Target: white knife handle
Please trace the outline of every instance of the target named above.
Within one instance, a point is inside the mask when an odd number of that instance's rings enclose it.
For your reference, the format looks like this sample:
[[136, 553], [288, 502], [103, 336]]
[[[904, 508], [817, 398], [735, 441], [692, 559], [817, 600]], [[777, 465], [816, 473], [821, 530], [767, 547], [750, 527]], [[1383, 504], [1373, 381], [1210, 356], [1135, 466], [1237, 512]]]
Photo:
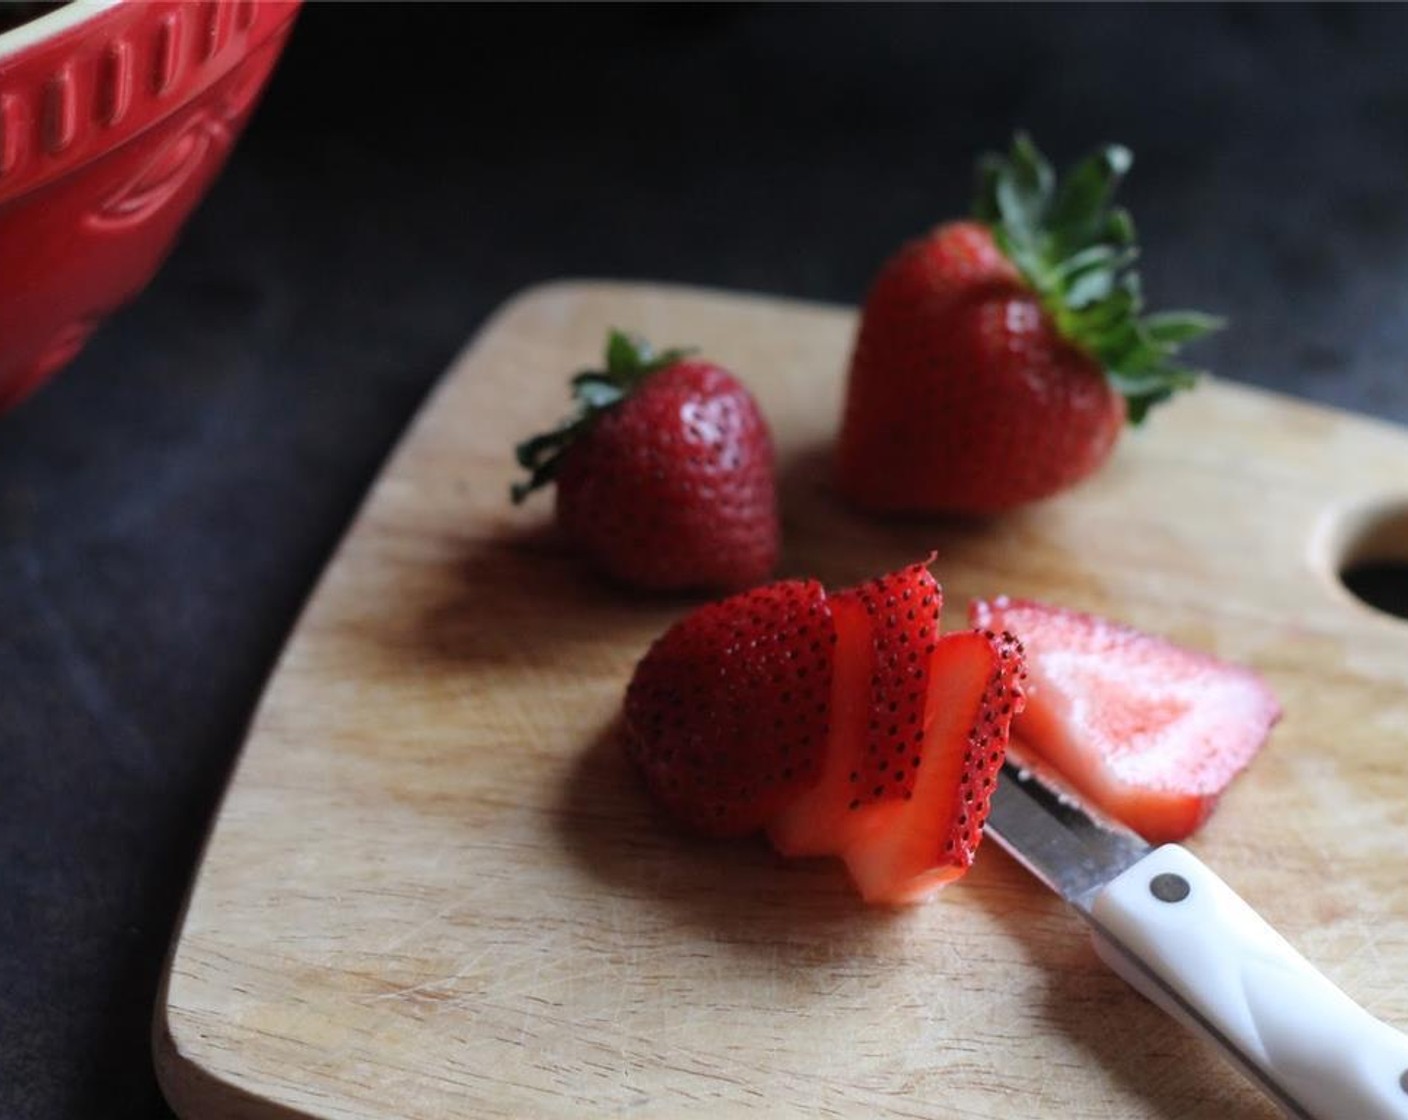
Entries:
[[1154, 851], [1095, 894], [1088, 907], [1095, 926], [1094, 944], [1103, 961], [1138, 991], [1214, 1043], [1279, 1102], [1289, 1115], [1317, 1120], [1408, 1120], [1408, 1036], [1372, 1016], [1321, 974], [1213, 872], [1183, 847], [1169, 844]]

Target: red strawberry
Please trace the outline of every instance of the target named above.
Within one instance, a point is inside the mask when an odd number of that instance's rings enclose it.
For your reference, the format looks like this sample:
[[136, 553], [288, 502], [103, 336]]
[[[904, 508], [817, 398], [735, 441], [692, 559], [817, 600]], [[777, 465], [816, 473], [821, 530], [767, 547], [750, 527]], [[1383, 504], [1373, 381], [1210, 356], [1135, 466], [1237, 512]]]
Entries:
[[778, 560], [779, 534], [772, 439], [766, 423], [749, 391], [728, 371], [675, 349], [656, 356], [646, 343], [613, 331], [608, 340], [605, 371], [579, 373], [572, 381], [578, 412], [555, 430], [522, 443], [517, 450], [518, 462], [532, 473], [530, 479], [512, 487], [515, 503], [549, 481], [557, 481], [557, 519], [569, 537], [607, 574], [624, 583], [653, 590], [745, 586], [766, 578]]
[[871, 685], [875, 675], [870, 618], [858, 596], [842, 594], [831, 595], [828, 600], [835, 631], [833, 685], [829, 714], [830, 732], [826, 751], [821, 756], [818, 781], [787, 803], [767, 825], [768, 836], [777, 850], [787, 856], [837, 855], [862, 830], [876, 820], [874, 814], [849, 811], [858, 777], [857, 756], [867, 741], [871, 712]]
[[838, 455], [838, 485], [856, 505], [880, 511], [995, 513], [1054, 494], [1091, 474], [1107, 460], [1126, 418], [1138, 424], [1152, 406], [1193, 383], [1196, 374], [1173, 363], [1178, 347], [1216, 327], [1214, 319], [1191, 311], [1142, 316], [1131, 219], [1108, 202], [1132, 158], [1125, 148], [1106, 146], [1074, 169], [1059, 190], [1050, 167], [1026, 137], [1018, 136], [1009, 157], [986, 157], [974, 221], [948, 223], [901, 248], [882, 268], [867, 298], [851, 363]]
[[832, 683], [834, 631], [825, 592], [815, 581], [786, 581], [759, 588], [694, 610], [657, 640], [636, 668], [624, 701], [626, 746], [653, 795], [684, 824], [708, 835], [744, 835], [764, 827], [790, 800], [817, 780], [827, 743]]
[[855, 765], [851, 805], [856, 808], [887, 801], [909, 799], [915, 783], [924, 733], [924, 719], [932, 658], [939, 638], [942, 591], [925, 564], [915, 564], [893, 574], [881, 576], [836, 597], [856, 597], [869, 617], [871, 634], [872, 674], [870, 685], [870, 708], [864, 748]]
[[1012, 714], [1020, 705], [1020, 652], [1015, 640], [974, 632], [937, 638], [940, 589], [923, 565], [915, 566], [827, 598], [815, 583], [784, 583], [748, 592], [689, 614], [654, 645], [638, 667], [626, 697], [626, 746], [658, 800], [683, 823], [712, 835], [734, 835], [763, 828], [784, 855], [841, 855], [868, 901], [912, 902], [965, 871], [977, 846]]
[[1045, 766], [1084, 798], [1155, 843], [1183, 839], [1202, 824], [1231, 780], [1252, 760], [1280, 713], [1279, 703], [1261, 678], [1254, 672], [1105, 619], [1034, 602], [1002, 599], [972, 604], [969, 620], [978, 626], [1008, 629], [1020, 636], [1028, 654], [1028, 706], [1013, 726], [1013, 755]]
[[938, 641], [931, 668], [932, 681], [927, 700], [922, 762], [910, 797], [895, 804], [883, 827], [873, 829], [843, 853], [849, 872], [867, 902], [902, 903], [920, 899], [966, 872], [978, 848], [992, 793], [1005, 753], [1011, 720], [1023, 704], [1021, 645], [1009, 634], [971, 631], [948, 634]]
[[837, 630], [837, 690], [833, 695], [832, 742], [817, 785], [792, 802], [768, 828], [774, 845], [786, 855], [839, 854], [882, 817], [871, 809], [911, 796], [920, 760], [931, 663], [939, 631], [942, 591], [925, 564], [916, 564], [828, 597]]

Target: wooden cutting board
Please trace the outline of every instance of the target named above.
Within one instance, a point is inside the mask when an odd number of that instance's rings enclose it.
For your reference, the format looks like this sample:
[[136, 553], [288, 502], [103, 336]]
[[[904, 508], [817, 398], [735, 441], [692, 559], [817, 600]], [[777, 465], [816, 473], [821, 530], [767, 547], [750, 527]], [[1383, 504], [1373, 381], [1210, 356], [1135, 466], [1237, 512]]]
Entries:
[[687, 841], [662, 825], [619, 755], [612, 722], [635, 659], [690, 601], [633, 597], [593, 579], [550, 532], [550, 497], [510, 506], [511, 443], [564, 414], [567, 374], [594, 362], [610, 325], [698, 347], [748, 380], [773, 424], [780, 454], [786, 545], [782, 572], [842, 585], [935, 551], [956, 626], [971, 596], [1009, 591], [1108, 614], [1261, 669], [1287, 713], [1264, 753], [1191, 846], [1346, 990], [1383, 1018], [1408, 1026], [1408, 623], [1359, 604], [1335, 578], [1345, 555], [1408, 555], [1408, 433], [1228, 383], [1210, 383], [1159, 412], [1091, 483], [1037, 508], [985, 524], [871, 521], [840, 506], [828, 484], [828, 456], [855, 317], [846, 309], [651, 285], [564, 283], [534, 289], [504, 307], [453, 366], [389, 464], [318, 586], [260, 703], [193, 888], [157, 1013], [156, 1066], [173, 1107], [188, 1118], [655, 1117], [1170, 1117], [1223, 1120], [1274, 1115], [1255, 1092], [1097, 963], [1078, 920], [991, 844], [968, 876], [928, 904], [896, 912], [862, 907], [833, 861], [782, 861], [761, 844]]

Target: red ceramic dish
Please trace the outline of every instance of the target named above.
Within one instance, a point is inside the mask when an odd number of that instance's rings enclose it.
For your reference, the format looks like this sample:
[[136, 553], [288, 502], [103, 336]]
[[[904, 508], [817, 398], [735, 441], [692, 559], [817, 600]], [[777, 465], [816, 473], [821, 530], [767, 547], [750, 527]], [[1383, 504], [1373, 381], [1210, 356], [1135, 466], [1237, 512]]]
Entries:
[[77, 0], [0, 35], [0, 412], [16, 404], [74, 356], [106, 314], [138, 293], [153, 276], [183, 224], [218, 173], [262, 90], [291, 29], [299, 0]]

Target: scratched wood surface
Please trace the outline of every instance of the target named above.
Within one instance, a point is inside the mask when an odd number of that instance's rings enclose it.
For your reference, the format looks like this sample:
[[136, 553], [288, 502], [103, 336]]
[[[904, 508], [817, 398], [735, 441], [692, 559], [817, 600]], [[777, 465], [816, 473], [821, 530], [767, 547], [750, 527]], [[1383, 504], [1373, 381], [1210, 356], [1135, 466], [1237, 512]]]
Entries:
[[844, 584], [935, 550], [955, 621], [971, 596], [1010, 591], [1107, 613], [1262, 669], [1287, 711], [1268, 748], [1191, 845], [1333, 978], [1381, 1017], [1408, 1026], [1408, 624], [1358, 604], [1334, 578], [1343, 555], [1368, 549], [1408, 556], [1408, 435], [1398, 429], [1216, 382], [1164, 409], [1086, 486], [1032, 510], [986, 524], [871, 521], [840, 506], [828, 486], [828, 456], [854, 317], [848, 309], [645, 285], [567, 283], [531, 290], [497, 314], [454, 365], [386, 468], [299, 621], [254, 719], [190, 898], [156, 1016], [155, 1061], [171, 1103], [185, 1118], [719, 1116], [1251, 1118], [1274, 1114], [1249, 1087], [1099, 965], [1076, 919], [990, 844], [969, 876], [926, 905], [896, 912], [863, 908], [835, 863], [780, 861], [760, 843], [691, 843], [662, 826], [619, 756], [612, 721], [635, 658], [689, 602], [631, 597], [589, 576], [549, 531], [551, 498], [509, 506], [510, 443], [563, 413], [566, 374], [593, 362], [609, 325], [700, 347], [750, 382], [772, 422], [779, 447], [787, 545], [782, 571]]

